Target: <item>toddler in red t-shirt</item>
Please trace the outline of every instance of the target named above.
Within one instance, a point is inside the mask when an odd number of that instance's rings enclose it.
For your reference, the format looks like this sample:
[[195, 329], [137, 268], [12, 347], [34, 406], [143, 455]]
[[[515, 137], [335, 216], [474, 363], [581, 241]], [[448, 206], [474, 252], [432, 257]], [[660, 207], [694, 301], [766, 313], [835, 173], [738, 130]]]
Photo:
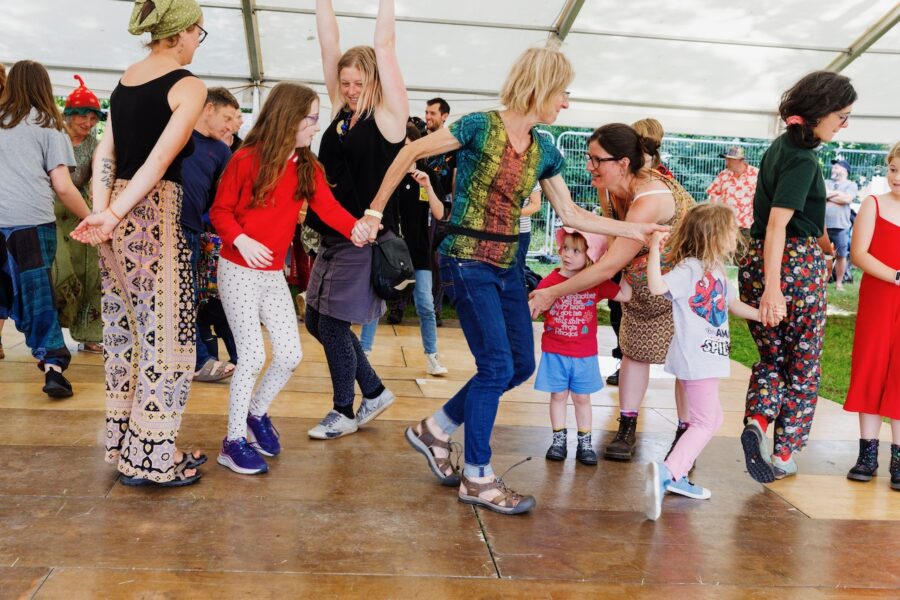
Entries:
[[[631, 290], [627, 283], [619, 285], [612, 281], [605, 281], [597, 286], [558, 298], [546, 313], [542, 338], [542, 355], [535, 383], [535, 389], [550, 392], [550, 418], [553, 431], [552, 443], [546, 454], [548, 460], [562, 461], [567, 457], [566, 405], [571, 394], [574, 407], [578, 431], [577, 460], [585, 465], [597, 465], [598, 459], [592, 445], [592, 415], [590, 394], [604, 387], [598, 362], [597, 325], [597, 303], [604, 298], [626, 303], [631, 297]], [[557, 230], [557, 244], [562, 264], [539, 283], [538, 289], [555, 285], [564, 281], [599, 259], [606, 250], [608, 243], [605, 236], [564, 227]]]

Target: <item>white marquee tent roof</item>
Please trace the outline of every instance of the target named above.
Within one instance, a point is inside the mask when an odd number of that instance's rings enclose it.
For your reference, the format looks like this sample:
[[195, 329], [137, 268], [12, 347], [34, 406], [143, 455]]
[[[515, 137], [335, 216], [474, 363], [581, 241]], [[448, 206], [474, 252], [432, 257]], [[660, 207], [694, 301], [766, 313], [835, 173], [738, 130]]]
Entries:
[[[576, 69], [571, 108], [561, 114], [558, 124], [583, 126], [655, 116], [672, 132], [770, 138], [777, 133], [776, 107], [781, 93], [806, 72], [828, 67], [852, 77], [860, 97], [844, 140], [891, 143], [900, 138], [900, 4], [893, 0], [758, 0], [754, 2], [613, 0], [396, 0], [398, 51], [414, 114], [422, 113], [425, 100], [437, 94], [449, 99], [454, 117], [475, 110], [497, 106], [497, 93], [512, 62], [521, 51], [557, 34]], [[210, 85], [226, 85], [250, 107], [255, 86], [264, 91], [282, 79], [300, 80], [324, 90], [314, 17], [315, 0], [202, 0], [208, 36], [190, 68]], [[73, 73], [79, 73], [98, 94], [107, 97], [124, 68], [144, 55], [141, 41], [126, 32], [132, 3], [127, 0], [4, 0], [0, 18], [0, 62], [8, 64], [29, 57], [49, 67], [57, 94], [66, 94], [74, 87]], [[377, 0], [335, 0], [344, 48], [372, 42]]]

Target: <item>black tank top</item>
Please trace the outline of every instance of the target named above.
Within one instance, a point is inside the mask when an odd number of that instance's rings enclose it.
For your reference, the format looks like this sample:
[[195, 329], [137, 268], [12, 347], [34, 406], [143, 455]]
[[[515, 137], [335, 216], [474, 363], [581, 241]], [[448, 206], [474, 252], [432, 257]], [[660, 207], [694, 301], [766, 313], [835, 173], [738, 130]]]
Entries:
[[[120, 80], [110, 98], [110, 111], [113, 117], [112, 130], [115, 148], [116, 170], [116, 178], [131, 179], [137, 171], [144, 163], [168, 124], [172, 114], [167, 98], [168, 92], [180, 79], [193, 76], [189, 70], [179, 69], [142, 84], [134, 86], [123, 85]], [[163, 176], [163, 180], [181, 183], [181, 166], [183, 159], [191, 154], [194, 148], [193, 142], [190, 137], [185, 146], [172, 162]]]
[[[323, 163], [328, 181], [334, 185], [332, 191], [337, 201], [355, 217], [360, 218], [373, 200], [390, 165], [403, 146], [403, 142], [391, 143], [382, 136], [373, 116], [361, 119], [343, 135], [339, 133], [351, 114], [346, 108], [339, 113], [323, 134], [318, 158]], [[397, 203], [393, 196], [385, 208], [382, 223], [387, 230], [398, 232], [398, 214]], [[342, 235], [327, 226], [310, 208], [306, 223], [324, 235]]]

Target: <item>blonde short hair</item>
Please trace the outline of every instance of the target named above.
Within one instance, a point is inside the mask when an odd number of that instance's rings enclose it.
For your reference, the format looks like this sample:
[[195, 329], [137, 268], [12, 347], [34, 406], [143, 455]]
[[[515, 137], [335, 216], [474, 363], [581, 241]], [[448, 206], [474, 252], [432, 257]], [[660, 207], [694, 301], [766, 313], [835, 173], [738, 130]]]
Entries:
[[507, 109], [525, 114], [534, 111], [542, 111], [550, 109], [558, 94], [564, 92], [574, 79], [574, 70], [569, 60], [558, 48], [528, 48], [514, 63], [500, 93], [500, 101]]
[[[341, 57], [337, 65], [338, 77], [344, 68], [353, 67], [357, 68], [361, 73], [363, 82], [363, 88], [357, 104], [357, 112], [362, 116], [368, 116], [382, 101], [382, 89], [379, 76], [374, 48], [367, 46], [356, 46], [347, 50]], [[342, 98], [345, 105], [347, 104], [346, 98]]]
[[886, 157], [886, 164], [889, 165], [892, 160], [896, 159], [900, 159], [900, 141], [893, 146], [889, 152]]

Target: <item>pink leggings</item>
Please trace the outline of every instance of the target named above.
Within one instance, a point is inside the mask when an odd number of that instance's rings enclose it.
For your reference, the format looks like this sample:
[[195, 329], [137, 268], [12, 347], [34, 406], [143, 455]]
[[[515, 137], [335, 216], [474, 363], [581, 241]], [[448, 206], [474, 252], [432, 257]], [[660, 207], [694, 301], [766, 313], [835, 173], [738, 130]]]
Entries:
[[694, 462], [723, 423], [723, 415], [718, 395], [719, 377], [696, 380], [682, 380], [690, 415], [690, 424], [665, 462], [675, 481], [687, 475]]

